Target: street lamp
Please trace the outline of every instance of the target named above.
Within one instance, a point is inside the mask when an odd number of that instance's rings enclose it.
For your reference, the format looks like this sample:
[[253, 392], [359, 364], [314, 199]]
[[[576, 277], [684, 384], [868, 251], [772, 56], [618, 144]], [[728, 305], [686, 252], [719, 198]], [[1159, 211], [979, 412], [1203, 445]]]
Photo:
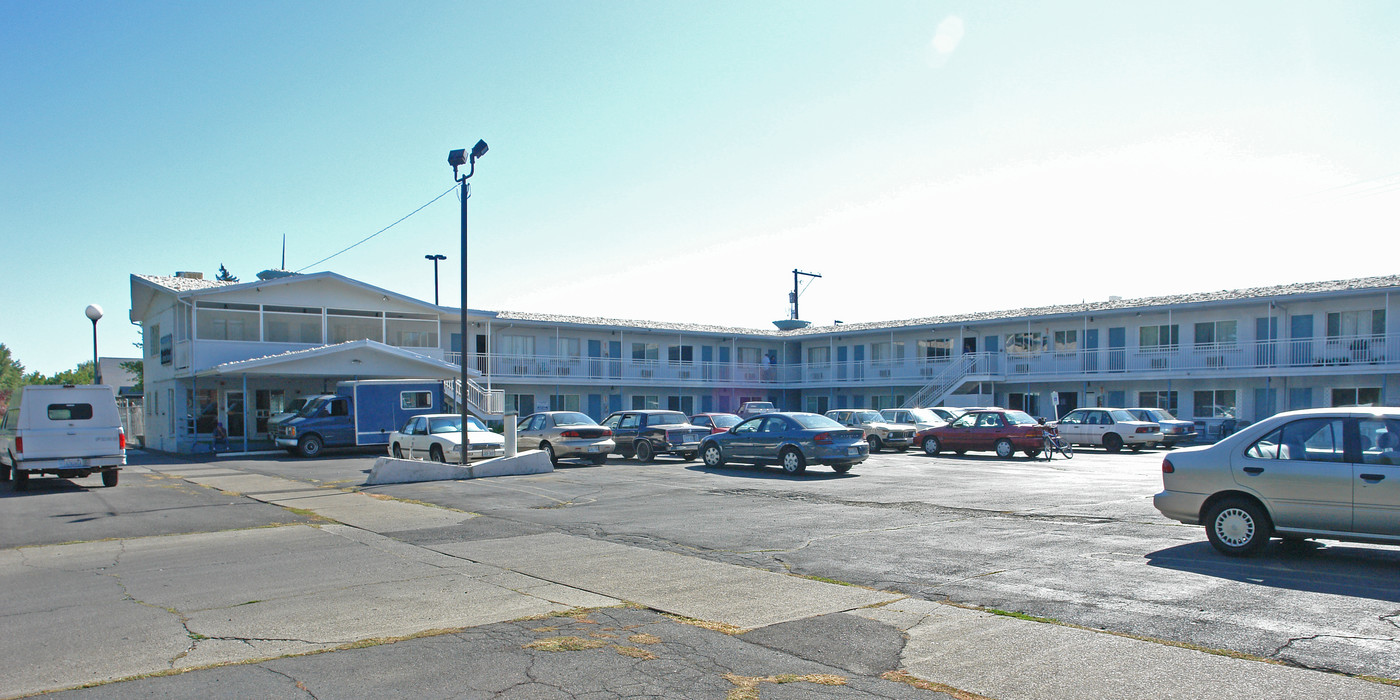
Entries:
[[446, 259], [446, 255], [436, 254], [432, 254], [428, 255], [424, 255], [425, 259], [433, 261], [434, 273], [434, 301], [435, 305], [440, 305], [438, 294], [438, 262]]
[[[461, 297], [460, 312], [460, 344], [459, 363], [461, 371], [461, 381], [458, 399], [462, 423], [463, 466], [470, 463], [468, 432], [469, 415], [467, 401], [469, 376], [467, 369], [468, 321], [468, 203], [470, 195], [468, 179], [473, 175], [476, 160], [487, 153], [489, 145], [483, 140], [479, 140], [468, 155], [466, 149], [457, 149], [450, 151], [447, 163], [453, 167], [454, 178], [461, 186], [460, 198], [461, 238], [460, 293]], [[459, 176], [458, 168], [465, 164], [469, 164], [469, 173]]]
[[91, 320], [93, 327], [93, 350], [94, 372], [94, 384], [102, 384], [98, 359], [97, 326], [98, 321], [103, 317], [103, 309], [98, 304], [89, 304], [85, 310], [85, 315]]

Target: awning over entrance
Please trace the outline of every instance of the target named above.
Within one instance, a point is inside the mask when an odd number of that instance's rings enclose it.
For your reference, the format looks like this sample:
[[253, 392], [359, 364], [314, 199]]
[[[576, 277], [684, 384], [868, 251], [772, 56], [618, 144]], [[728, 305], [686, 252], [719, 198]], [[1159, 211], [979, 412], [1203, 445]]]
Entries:
[[[237, 375], [254, 376], [335, 376], [368, 379], [415, 378], [436, 379], [451, 379], [460, 377], [461, 368], [445, 361], [371, 340], [357, 340], [348, 342], [217, 365], [197, 373], [198, 377]], [[468, 376], [480, 376], [478, 371], [468, 368]]]

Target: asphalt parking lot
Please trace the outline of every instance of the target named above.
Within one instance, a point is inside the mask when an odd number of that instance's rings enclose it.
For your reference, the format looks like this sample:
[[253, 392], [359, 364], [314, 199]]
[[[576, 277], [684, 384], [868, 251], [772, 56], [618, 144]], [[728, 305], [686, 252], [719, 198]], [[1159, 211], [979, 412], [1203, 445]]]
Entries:
[[[482, 538], [560, 532], [906, 593], [917, 597], [1015, 612], [1093, 628], [1254, 655], [1313, 668], [1396, 679], [1400, 671], [1400, 549], [1330, 542], [1286, 546], [1276, 540], [1259, 557], [1241, 560], [1224, 557], [1210, 547], [1201, 528], [1168, 521], [1154, 510], [1150, 497], [1160, 489], [1161, 450], [1113, 454], [1084, 448], [1071, 460], [998, 459], [990, 455], [928, 457], [916, 451], [879, 453], [844, 476], [818, 466], [795, 478], [773, 467], [728, 466], [719, 470], [663, 457], [647, 465], [614, 457], [605, 467], [569, 463], [549, 475], [373, 487], [371, 491], [448, 506], [483, 515], [467, 524]], [[313, 461], [271, 457], [254, 462], [229, 462], [243, 469], [327, 483], [357, 483], [370, 468], [370, 457], [344, 455]], [[431, 544], [433, 531], [409, 534], [415, 542]]]
[[[1355, 675], [1400, 679], [1400, 549], [1340, 543], [1272, 544], [1258, 558], [1239, 560], [1218, 555], [1206, 542], [1202, 530], [1162, 518], [1152, 506], [1163, 451], [1115, 454], [1082, 449], [1073, 460], [997, 459], [989, 455], [928, 457], [916, 452], [878, 454], [846, 475], [815, 466], [802, 476], [787, 476], [775, 467], [732, 466], [716, 469], [664, 457], [646, 465], [614, 457], [606, 466], [564, 464], [551, 474], [364, 488], [368, 492], [431, 503], [480, 515], [457, 526], [384, 534], [418, 545], [559, 533], [904, 593], [923, 599], [1013, 612], [1096, 629], [1246, 654]], [[3, 487], [5, 547], [92, 538], [104, 531], [86, 523], [127, 520], [102, 514], [134, 515], [140, 524], [105, 536], [128, 536], [264, 525], [300, 517], [268, 505], [147, 475], [129, 474], [117, 489], [88, 488], [87, 481], [37, 480], [22, 498]], [[309, 461], [280, 455], [218, 458], [218, 467], [356, 490], [373, 464], [374, 455], [340, 453]], [[15, 506], [54, 510], [63, 516], [17, 517]], [[51, 522], [68, 529], [49, 533]]]

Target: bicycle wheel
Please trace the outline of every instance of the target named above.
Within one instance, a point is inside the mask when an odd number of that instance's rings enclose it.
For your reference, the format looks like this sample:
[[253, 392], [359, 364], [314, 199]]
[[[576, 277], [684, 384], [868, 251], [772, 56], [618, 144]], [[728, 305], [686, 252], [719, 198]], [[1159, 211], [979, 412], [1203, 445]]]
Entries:
[[1058, 448], [1061, 454], [1067, 459], [1072, 459], [1074, 455], [1072, 447], [1068, 442], [1061, 442]]

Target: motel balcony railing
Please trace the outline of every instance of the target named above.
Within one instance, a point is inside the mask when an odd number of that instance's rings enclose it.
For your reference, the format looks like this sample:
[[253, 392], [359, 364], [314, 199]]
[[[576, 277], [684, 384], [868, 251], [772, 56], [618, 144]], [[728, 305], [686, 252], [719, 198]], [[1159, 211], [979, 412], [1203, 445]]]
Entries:
[[[1278, 372], [1294, 374], [1379, 371], [1391, 371], [1400, 366], [1400, 334], [1350, 336], [1147, 347], [1080, 349], [1062, 352], [980, 352], [970, 360], [962, 360], [967, 378], [994, 380], [1077, 378], [1121, 373], [1149, 376], [1257, 376]], [[498, 355], [468, 354], [469, 365], [496, 381], [549, 384], [621, 383], [648, 386], [761, 385], [790, 388], [854, 385], [924, 385], [942, 377], [955, 357], [764, 365], [752, 363], [682, 362], [620, 358], [536, 355]], [[448, 352], [445, 361], [458, 364], [459, 354]]]

